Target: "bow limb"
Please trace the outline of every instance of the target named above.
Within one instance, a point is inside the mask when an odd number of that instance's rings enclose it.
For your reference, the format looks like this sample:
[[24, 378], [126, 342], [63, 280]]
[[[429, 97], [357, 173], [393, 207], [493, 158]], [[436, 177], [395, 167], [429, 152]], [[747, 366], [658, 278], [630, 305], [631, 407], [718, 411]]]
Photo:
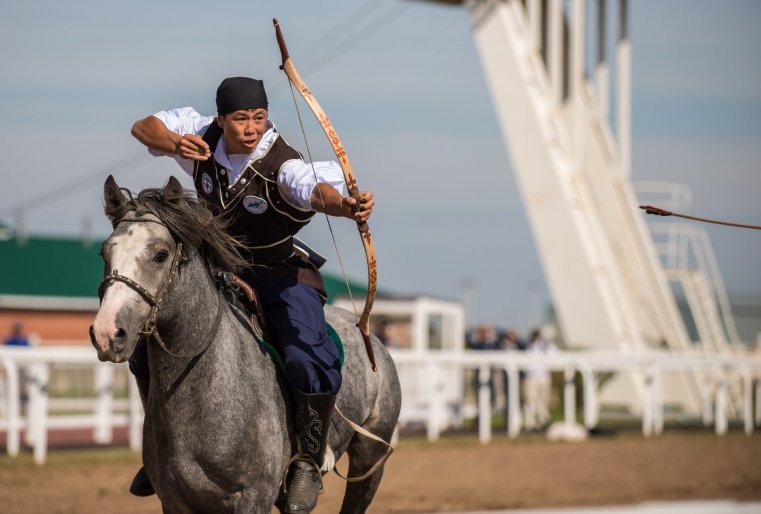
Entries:
[[[307, 104], [319, 122], [335, 153], [343, 173], [349, 196], [355, 199], [355, 203], [352, 207], [355, 214], [360, 208], [360, 194], [355, 175], [347, 154], [340, 139], [331, 122], [318, 102], [298, 72], [288, 52], [278, 21], [273, 19], [278, 45], [281, 53], [282, 61], [281, 68]], [[357, 222], [358, 228], [366, 256], [368, 275], [367, 295], [364, 308], [357, 324], [364, 340], [365, 348], [373, 370], [377, 369], [370, 338], [369, 320], [377, 289], [377, 264], [375, 251], [369, 226], [366, 222]]]

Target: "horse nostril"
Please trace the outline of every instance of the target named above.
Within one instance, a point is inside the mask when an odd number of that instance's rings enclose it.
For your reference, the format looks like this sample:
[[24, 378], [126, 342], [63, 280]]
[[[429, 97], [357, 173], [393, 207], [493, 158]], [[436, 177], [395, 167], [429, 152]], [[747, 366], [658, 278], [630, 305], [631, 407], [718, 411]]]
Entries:
[[126, 332], [122, 328], [118, 328], [114, 333], [112, 340], [112, 344], [114, 349], [118, 352], [122, 352], [125, 348], [125, 344], [124, 339], [125, 341]]

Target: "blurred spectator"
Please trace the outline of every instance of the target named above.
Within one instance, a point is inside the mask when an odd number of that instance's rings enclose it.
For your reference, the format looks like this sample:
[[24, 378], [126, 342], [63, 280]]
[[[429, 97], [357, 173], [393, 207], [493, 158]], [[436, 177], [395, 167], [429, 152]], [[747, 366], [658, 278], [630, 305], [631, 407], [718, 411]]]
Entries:
[[16, 321], [13, 326], [10, 335], [7, 336], [4, 342], [5, 345], [10, 346], [19, 346], [26, 347], [30, 346], [29, 338], [25, 335], [23, 329], [23, 325], [20, 321]]
[[408, 320], [392, 318], [383, 316], [379, 318], [375, 323], [373, 327], [373, 332], [379, 339], [384, 346], [398, 348], [412, 348], [412, 343], [409, 332], [410, 330], [410, 324]]
[[389, 324], [389, 320], [385, 318], [380, 318], [375, 326], [374, 333], [378, 338], [384, 346], [391, 346], [391, 342]]
[[527, 346], [526, 342], [522, 340], [516, 330], [512, 328], [508, 328], [506, 332], [502, 335], [502, 345], [504, 349], [509, 350], [517, 350], [521, 351], [526, 350]]
[[[549, 424], [550, 420], [549, 408], [550, 404], [551, 376], [546, 366], [536, 365], [526, 369], [523, 386], [525, 425], [527, 429], [540, 429]], [[545, 355], [557, 352], [557, 347], [551, 340], [543, 338], [540, 330], [536, 329], [531, 332], [527, 349], [529, 354]]]
[[502, 349], [502, 343], [498, 335], [496, 328], [487, 324], [483, 324], [476, 327], [475, 330], [468, 334], [467, 343], [468, 348], [475, 350], [495, 350]]

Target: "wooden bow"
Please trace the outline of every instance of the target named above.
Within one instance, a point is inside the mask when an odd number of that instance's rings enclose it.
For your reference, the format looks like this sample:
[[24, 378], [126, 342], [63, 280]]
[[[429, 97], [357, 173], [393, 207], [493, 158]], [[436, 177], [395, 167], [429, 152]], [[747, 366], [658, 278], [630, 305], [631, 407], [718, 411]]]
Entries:
[[[349, 195], [356, 200], [353, 209], [355, 213], [360, 209], [360, 195], [355, 175], [347, 154], [331, 122], [309, 89], [300, 76], [289, 54], [277, 19], [273, 19], [277, 40], [281, 54], [282, 62], [281, 68], [306, 102], [322, 127], [338, 159], [339, 164], [343, 172]], [[358, 228], [364, 248], [367, 262], [368, 276], [367, 296], [364, 308], [357, 324], [364, 340], [365, 348], [373, 370], [377, 369], [370, 338], [369, 318], [376, 294], [377, 284], [377, 267], [375, 251], [370, 230], [366, 222], [357, 222]]]

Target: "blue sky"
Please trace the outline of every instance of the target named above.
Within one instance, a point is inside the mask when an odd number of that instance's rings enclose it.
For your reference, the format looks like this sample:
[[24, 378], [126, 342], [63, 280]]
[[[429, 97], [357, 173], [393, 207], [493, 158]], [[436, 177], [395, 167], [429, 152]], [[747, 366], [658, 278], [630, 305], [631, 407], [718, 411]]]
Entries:
[[[110, 232], [101, 209], [102, 183], [111, 172], [120, 184], [136, 190], [162, 185], [171, 173], [190, 183], [171, 159], [151, 159], [128, 133], [133, 121], [164, 108], [190, 105], [212, 114], [215, 87], [225, 76], [246, 75], [264, 78], [270, 99], [270, 115], [291, 145], [305, 149], [279, 59], [270, 18], [279, 17], [294, 61], [335, 125], [349, 153], [361, 187], [376, 192], [378, 204], [371, 224], [378, 252], [380, 287], [404, 294], [424, 293], [460, 299], [464, 281], [473, 280], [477, 319], [527, 329], [539, 303], [548, 302], [542, 274], [474, 45], [466, 10], [407, 0], [260, 1], [209, 2], [76, 0], [7, 2], [0, 20], [0, 144], [1, 154], [0, 221], [14, 224], [13, 210], [24, 206], [27, 229], [34, 233], [74, 235], [82, 232], [83, 218], [92, 218], [97, 236]], [[693, 190], [693, 214], [761, 224], [761, 31], [761, 1], [639, 0], [630, 3], [633, 64], [633, 179], [687, 183]], [[761, 238], [756, 232], [707, 226], [730, 292], [761, 296]], [[336, 219], [333, 226], [348, 275], [354, 279], [364, 280], [364, 256], [352, 223]], [[339, 270], [324, 219], [315, 219], [304, 236], [330, 258], [329, 271]], [[321, 132], [301, 103], [313, 156], [319, 160], [333, 156]]]

